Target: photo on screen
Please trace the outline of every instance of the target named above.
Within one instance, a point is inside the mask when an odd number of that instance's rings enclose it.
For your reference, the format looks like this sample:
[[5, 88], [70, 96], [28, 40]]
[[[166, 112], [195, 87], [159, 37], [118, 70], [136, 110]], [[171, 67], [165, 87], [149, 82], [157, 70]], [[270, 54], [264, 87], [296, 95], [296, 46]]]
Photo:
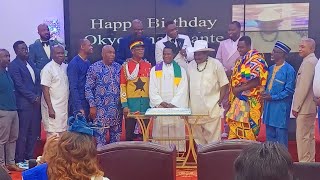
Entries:
[[292, 49], [291, 52], [298, 52], [298, 47], [302, 37], [308, 37], [309, 9], [309, 3], [284, 3], [282, 4], [249, 4], [244, 7], [244, 5], [233, 5], [233, 13], [232, 17], [233, 21], [239, 21], [244, 27], [245, 34], [252, 38], [253, 46], [254, 48], [263, 53], [270, 53], [272, 50], [276, 41], [278, 40], [283, 42], [289, 46]]

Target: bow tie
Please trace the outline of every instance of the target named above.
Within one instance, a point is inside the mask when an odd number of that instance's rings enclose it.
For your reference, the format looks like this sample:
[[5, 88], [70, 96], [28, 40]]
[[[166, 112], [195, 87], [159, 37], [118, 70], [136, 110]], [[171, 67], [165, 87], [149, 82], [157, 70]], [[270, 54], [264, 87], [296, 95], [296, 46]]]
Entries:
[[44, 41], [46, 42], [41, 42], [42, 44], [42, 46], [49, 46], [49, 44], [50, 46], [49, 41]]

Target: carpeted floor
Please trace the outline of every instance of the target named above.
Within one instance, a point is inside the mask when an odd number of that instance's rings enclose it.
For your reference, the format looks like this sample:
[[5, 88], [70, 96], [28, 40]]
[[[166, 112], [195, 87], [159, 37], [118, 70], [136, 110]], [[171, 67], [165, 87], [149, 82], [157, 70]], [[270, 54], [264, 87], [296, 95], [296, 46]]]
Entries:
[[[176, 173], [177, 177], [177, 180], [197, 180], [197, 171], [195, 170], [182, 170], [178, 169]], [[315, 128], [316, 148], [316, 161], [320, 163], [320, 141], [318, 121], [315, 122], [317, 122]], [[294, 161], [298, 161], [297, 149], [295, 141], [289, 141], [289, 151]], [[264, 142], [266, 139], [265, 130], [265, 126], [262, 124], [259, 137], [258, 136], [258, 141]], [[42, 149], [44, 142], [43, 140], [42, 142], [38, 142], [35, 154], [37, 156], [42, 154]], [[11, 176], [13, 180], [21, 180], [21, 173], [16, 172], [12, 172]], [[122, 133], [121, 140], [125, 140], [125, 135], [126, 134]], [[45, 139], [45, 135], [46, 134], [42, 133], [42, 139]], [[124, 130], [123, 128], [123, 132], [125, 132]]]

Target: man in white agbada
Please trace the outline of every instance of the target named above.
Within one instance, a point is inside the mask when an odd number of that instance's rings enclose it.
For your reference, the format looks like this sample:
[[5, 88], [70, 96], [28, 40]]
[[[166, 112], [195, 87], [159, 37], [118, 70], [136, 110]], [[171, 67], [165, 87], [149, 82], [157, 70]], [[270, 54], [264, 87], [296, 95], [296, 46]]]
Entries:
[[41, 110], [43, 125], [48, 137], [53, 135], [58, 134], [58, 135], [67, 130], [68, 108], [69, 86], [67, 74], [67, 64], [63, 63], [65, 59], [64, 48], [59, 45], [55, 45], [52, 50], [52, 56], [53, 60], [48, 63], [41, 71], [41, 82], [43, 93], [41, 104]]
[[189, 120], [196, 143], [202, 145], [217, 141], [221, 139], [221, 117], [223, 113], [223, 109], [221, 106], [222, 100], [225, 95], [227, 91], [229, 82], [227, 77], [223, 66], [220, 61], [209, 56], [209, 52], [215, 50], [208, 47], [208, 43], [204, 40], [197, 40], [194, 44], [194, 57], [195, 61], [191, 61], [188, 66], [188, 71], [190, 83], [190, 99], [191, 109], [192, 115], [205, 115], [198, 119], [194, 118]]
[[[174, 56], [172, 48], [165, 47], [163, 50], [163, 61], [159, 63], [151, 69], [150, 76], [149, 94], [150, 100], [150, 107], [155, 108], [187, 108], [188, 106], [189, 95], [188, 92], [188, 79], [187, 74], [184, 68], [182, 68], [173, 60]], [[171, 117], [157, 117], [154, 121], [153, 127], [152, 136], [155, 141], [165, 145], [174, 144], [180, 152], [185, 151], [185, 125], [184, 120], [179, 117]], [[176, 140], [164, 141], [156, 141], [162, 138], [171, 138]]]

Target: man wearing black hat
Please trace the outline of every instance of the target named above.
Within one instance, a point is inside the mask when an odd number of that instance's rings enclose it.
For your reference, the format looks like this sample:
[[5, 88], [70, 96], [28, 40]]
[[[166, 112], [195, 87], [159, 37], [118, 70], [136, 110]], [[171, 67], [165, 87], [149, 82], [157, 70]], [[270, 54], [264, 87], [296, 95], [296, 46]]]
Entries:
[[279, 41], [277, 41], [271, 55], [273, 60], [276, 64], [269, 68], [269, 72], [267, 82], [266, 89], [262, 96], [265, 101], [263, 117], [263, 120], [266, 125], [266, 136], [268, 141], [278, 142], [288, 147], [288, 123], [290, 119], [290, 113], [292, 101], [292, 97], [294, 92], [295, 84], [295, 71], [293, 67], [285, 61], [287, 55], [291, 49], [285, 44]]

